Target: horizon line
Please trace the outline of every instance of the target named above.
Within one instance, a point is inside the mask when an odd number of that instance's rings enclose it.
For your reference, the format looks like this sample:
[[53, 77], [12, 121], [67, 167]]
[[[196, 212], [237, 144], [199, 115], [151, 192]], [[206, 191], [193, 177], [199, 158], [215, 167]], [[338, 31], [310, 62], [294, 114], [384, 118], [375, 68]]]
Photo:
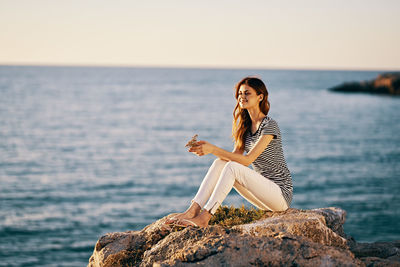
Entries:
[[88, 67], [111, 68], [155, 68], [163, 69], [161, 68], [170, 69], [209, 69], [232, 70], [278, 70], [309, 71], [365, 71], [378, 72], [376, 71], [396, 72], [400, 71], [400, 68], [381, 68], [383, 69], [365, 67], [367, 68], [359, 67], [304, 67], [264, 66], [253, 66], [255, 67], [245, 66], [241, 67], [237, 66], [211, 65], [169, 65], [133, 64], [118, 64], [106, 63], [102, 64], [86, 63], [82, 64], [78, 63], [14, 63], [0, 62], [0, 67], [12, 66], [19, 67]]

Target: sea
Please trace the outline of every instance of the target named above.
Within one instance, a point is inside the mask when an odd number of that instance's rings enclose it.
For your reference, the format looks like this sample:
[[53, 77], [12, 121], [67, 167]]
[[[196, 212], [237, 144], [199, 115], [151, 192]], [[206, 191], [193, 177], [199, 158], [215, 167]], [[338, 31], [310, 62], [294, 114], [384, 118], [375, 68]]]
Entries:
[[[400, 97], [377, 95], [336, 93], [327, 89], [344, 82], [371, 80], [384, 71], [370, 71], [186, 68], [19, 66], [0, 66], [0, 266], [86, 266], [98, 239], [105, 233], [138, 230], [170, 213], [184, 211], [190, 203], [215, 156], [211, 155], [199, 157], [187, 151], [185, 144], [196, 133], [199, 137], [227, 150], [232, 150], [233, 144], [231, 135], [232, 113], [235, 103], [233, 87], [240, 79], [248, 75], [260, 77], [267, 85], [271, 107], [269, 115], [278, 122], [282, 134], [284, 154], [293, 178], [294, 189], [293, 208], [308, 209], [327, 207], [338, 207], [348, 212], [344, 231], [360, 242], [391, 241], [400, 239]], [[222, 205], [252, 207], [242, 197], [232, 190]]]

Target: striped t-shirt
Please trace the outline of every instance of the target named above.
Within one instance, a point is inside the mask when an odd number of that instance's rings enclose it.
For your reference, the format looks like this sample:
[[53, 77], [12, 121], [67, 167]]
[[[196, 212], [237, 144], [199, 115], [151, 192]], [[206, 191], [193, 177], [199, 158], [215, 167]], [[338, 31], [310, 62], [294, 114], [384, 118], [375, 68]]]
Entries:
[[248, 153], [255, 145], [262, 135], [273, 135], [274, 137], [266, 148], [252, 164], [253, 169], [265, 177], [271, 180], [279, 186], [286, 201], [289, 207], [292, 200], [293, 185], [291, 175], [286, 163], [283, 152], [280, 131], [277, 122], [268, 116], [266, 116], [263, 120], [254, 134], [252, 134], [249, 128], [245, 134], [245, 152]]

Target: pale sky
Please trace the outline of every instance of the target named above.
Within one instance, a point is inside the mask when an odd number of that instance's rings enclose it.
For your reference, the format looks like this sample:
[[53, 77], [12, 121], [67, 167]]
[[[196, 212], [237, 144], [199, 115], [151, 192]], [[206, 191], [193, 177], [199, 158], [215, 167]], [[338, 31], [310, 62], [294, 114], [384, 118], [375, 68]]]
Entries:
[[0, 65], [12, 64], [65, 65], [162, 66], [195, 67], [272, 68], [319, 69], [400, 70], [400, 0], [302, 0], [285, 1], [253, 0], [202, 0], [198, 1], [182, 0], [0, 0]]

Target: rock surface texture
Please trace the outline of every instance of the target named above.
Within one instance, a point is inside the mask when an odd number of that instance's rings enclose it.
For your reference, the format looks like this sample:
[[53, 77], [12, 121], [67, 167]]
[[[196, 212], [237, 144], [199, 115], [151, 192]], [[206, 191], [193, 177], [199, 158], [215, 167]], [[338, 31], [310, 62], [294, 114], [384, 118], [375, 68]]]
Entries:
[[140, 231], [131, 231], [105, 234], [98, 241], [87, 266], [92, 267], [115, 266], [271, 266], [400, 266], [400, 242], [364, 243], [357, 243], [352, 238], [345, 235], [343, 228], [346, 212], [338, 208], [323, 208], [312, 210], [304, 210], [290, 209], [284, 212], [267, 212], [265, 218], [246, 224], [238, 225], [231, 227], [224, 227], [217, 225], [211, 225], [206, 228], [189, 227], [184, 229], [175, 229], [163, 224], [169, 215], [149, 225]]
[[377, 94], [385, 94], [396, 95], [400, 96], [400, 72], [393, 73], [384, 73], [380, 75], [374, 80], [370, 81], [354, 82], [345, 83], [329, 89], [329, 90], [340, 92], [361, 92]]

